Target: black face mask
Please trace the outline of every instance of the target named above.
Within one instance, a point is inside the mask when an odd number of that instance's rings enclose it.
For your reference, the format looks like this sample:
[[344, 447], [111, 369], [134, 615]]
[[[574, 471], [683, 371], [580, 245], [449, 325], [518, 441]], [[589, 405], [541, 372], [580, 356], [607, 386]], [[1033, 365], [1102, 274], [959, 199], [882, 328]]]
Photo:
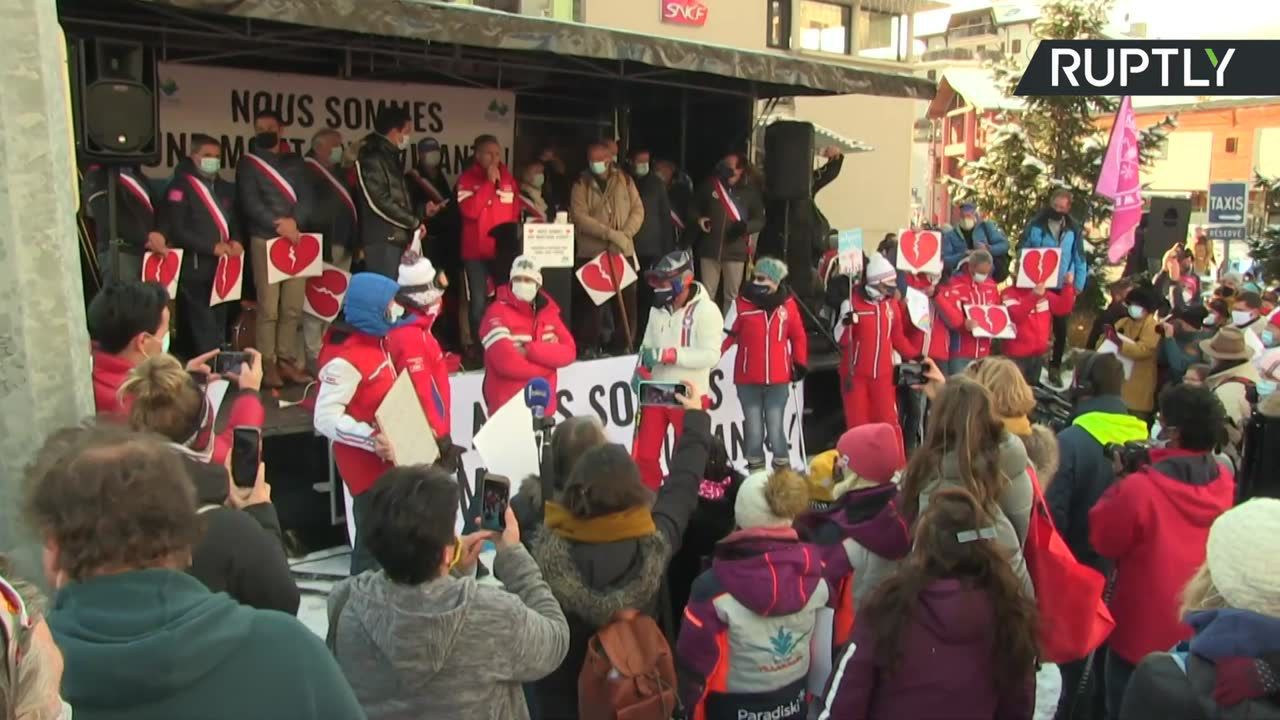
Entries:
[[754, 304], [758, 304], [762, 301], [766, 300], [772, 293], [769, 286], [754, 282], [751, 282], [744, 287], [742, 291], [743, 296]]
[[278, 133], [272, 132], [262, 132], [256, 134], [254, 140], [258, 148], [266, 149], [273, 149], [278, 145], [279, 139]]
[[1049, 211], [1049, 217], [1054, 220], [1060, 222], [1066, 219], [1069, 213], [1061, 212], [1051, 208]]
[[654, 308], [663, 309], [669, 307], [673, 304], [676, 294], [673, 288], [657, 289], [653, 290], [652, 304]]
[[716, 166], [716, 175], [724, 182], [729, 182], [732, 178], [735, 172], [728, 164], [723, 161]]

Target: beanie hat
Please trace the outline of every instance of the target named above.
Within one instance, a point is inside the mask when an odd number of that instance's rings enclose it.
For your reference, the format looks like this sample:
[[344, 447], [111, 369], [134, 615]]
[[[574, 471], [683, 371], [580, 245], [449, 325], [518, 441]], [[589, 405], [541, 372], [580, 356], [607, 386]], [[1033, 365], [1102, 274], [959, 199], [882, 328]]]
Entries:
[[778, 259], [770, 257], [765, 257], [758, 260], [754, 268], [755, 273], [769, 278], [770, 281], [776, 285], [780, 284], [787, 276], [789, 271], [787, 265], [782, 261]]
[[735, 503], [735, 523], [741, 529], [777, 527], [790, 527], [796, 517], [809, 508], [809, 493], [808, 484], [800, 474], [789, 468], [772, 471], [758, 471], [749, 476], [740, 487]]
[[1231, 608], [1249, 611], [1280, 619], [1280, 500], [1272, 498], [1256, 498], [1228, 510], [1215, 520], [1210, 530], [1206, 552], [1208, 568], [1215, 587]]
[[896, 285], [896, 271], [887, 259], [882, 255], [878, 253], [872, 256], [867, 266], [866, 277], [866, 284], [871, 285], [885, 284], [892, 285]]
[[436, 277], [436, 271], [430, 260], [425, 257], [412, 258], [410, 254], [406, 254], [404, 261], [399, 267], [397, 281], [400, 288], [417, 288], [433, 284]]
[[835, 463], [839, 455], [838, 450], [829, 450], [814, 457], [810, 463], [808, 478], [810, 501], [820, 503], [829, 503], [835, 500], [834, 488], [838, 480], [834, 477]]
[[839, 438], [836, 449], [845, 467], [860, 478], [880, 484], [888, 483], [898, 471], [905, 467], [906, 460], [894, 426], [886, 423], [872, 423], [850, 429]]
[[417, 148], [419, 153], [424, 154], [428, 152], [438, 151], [442, 150], [440, 144], [436, 138], [432, 137], [428, 137], [418, 141]]
[[543, 284], [543, 278], [540, 267], [537, 262], [532, 256], [526, 255], [520, 255], [513, 262], [510, 274], [511, 279], [524, 278], [531, 280], [541, 287]]

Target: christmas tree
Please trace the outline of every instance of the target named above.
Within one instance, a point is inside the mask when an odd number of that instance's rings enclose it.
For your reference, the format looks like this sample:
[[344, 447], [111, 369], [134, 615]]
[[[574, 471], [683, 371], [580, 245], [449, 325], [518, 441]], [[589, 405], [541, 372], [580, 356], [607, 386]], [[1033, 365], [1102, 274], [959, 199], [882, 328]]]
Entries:
[[[1024, 227], [1044, 205], [1052, 188], [1065, 187], [1074, 191], [1073, 215], [1084, 225], [1089, 236], [1086, 251], [1092, 278], [1096, 278], [1106, 262], [1107, 223], [1111, 212], [1111, 201], [1093, 193], [1110, 133], [1098, 127], [1098, 120], [1116, 112], [1119, 99], [1105, 96], [1033, 96], [1021, 98], [1020, 107], [1003, 111], [992, 119], [979, 122], [987, 142], [984, 156], [962, 165], [962, 180], [946, 179], [957, 202], [972, 202], [1004, 228], [1015, 245]], [[1048, 0], [1033, 30], [1039, 39], [1094, 39], [1103, 37], [1111, 0]], [[1176, 117], [1168, 116], [1159, 123], [1140, 132], [1140, 152], [1144, 165], [1150, 164], [1170, 131], [1176, 127]], [[1022, 75], [1022, 67], [1011, 54], [995, 62], [991, 67], [997, 86], [1011, 98]], [[1086, 302], [1100, 303], [1100, 282], [1091, 283]]]

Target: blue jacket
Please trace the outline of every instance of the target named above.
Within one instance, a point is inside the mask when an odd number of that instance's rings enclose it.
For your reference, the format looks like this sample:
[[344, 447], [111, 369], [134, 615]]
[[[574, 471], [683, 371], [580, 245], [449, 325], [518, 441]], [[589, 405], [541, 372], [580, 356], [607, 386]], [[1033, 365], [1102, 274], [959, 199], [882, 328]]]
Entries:
[[1064, 257], [1060, 267], [1060, 281], [1065, 279], [1066, 273], [1074, 273], [1074, 281], [1077, 292], [1083, 292], [1087, 279], [1087, 264], [1084, 257], [1083, 234], [1081, 226], [1068, 215], [1061, 237], [1056, 240], [1048, 228], [1048, 213], [1043, 211], [1034, 217], [1025, 229], [1019, 244], [1019, 248], [1047, 248], [1062, 247]]
[[[943, 233], [943, 259], [945, 272], [950, 273], [954, 272], [958, 264], [972, 249], [958, 227], [947, 225]], [[981, 220], [973, 229], [972, 236], [973, 244], [984, 243], [994, 257], [1007, 256], [1010, 248], [1008, 240], [990, 220]]]

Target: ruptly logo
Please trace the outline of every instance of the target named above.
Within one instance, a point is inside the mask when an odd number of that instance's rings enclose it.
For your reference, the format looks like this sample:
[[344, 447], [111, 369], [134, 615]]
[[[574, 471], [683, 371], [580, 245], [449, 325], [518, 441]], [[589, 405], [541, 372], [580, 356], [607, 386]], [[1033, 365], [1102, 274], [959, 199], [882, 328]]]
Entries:
[[1045, 40], [1039, 44], [1016, 90], [1016, 95], [1189, 95], [1202, 96], [1225, 95], [1270, 95], [1280, 93], [1280, 78], [1269, 70], [1280, 58], [1280, 41], [1060, 40]]

